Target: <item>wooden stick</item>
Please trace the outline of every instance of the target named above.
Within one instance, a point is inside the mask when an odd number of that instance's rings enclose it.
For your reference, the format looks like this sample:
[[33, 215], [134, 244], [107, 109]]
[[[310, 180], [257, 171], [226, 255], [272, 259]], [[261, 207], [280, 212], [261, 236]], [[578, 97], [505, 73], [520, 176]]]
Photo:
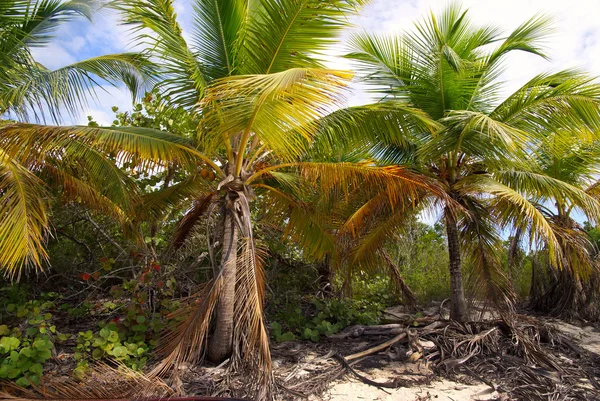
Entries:
[[407, 337], [407, 333], [405, 332], [400, 334], [388, 341], [372, 348], [350, 355], [344, 358], [348, 361], [359, 358], [364, 356], [373, 354], [385, 349], [390, 346], [402, 340]]

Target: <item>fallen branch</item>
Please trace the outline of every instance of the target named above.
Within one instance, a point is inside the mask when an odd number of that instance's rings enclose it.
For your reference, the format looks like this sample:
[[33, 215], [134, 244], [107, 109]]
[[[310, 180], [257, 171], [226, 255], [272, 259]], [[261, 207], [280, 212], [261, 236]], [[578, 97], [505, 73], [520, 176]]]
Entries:
[[358, 325], [351, 326], [345, 329], [340, 333], [329, 336], [331, 337], [329, 338], [342, 339], [350, 337], [368, 336], [385, 335], [389, 335], [398, 334], [404, 331], [405, 325], [403, 324], [386, 324], [384, 325], [376, 325], [372, 326]]
[[344, 358], [348, 361], [376, 353], [385, 349], [397, 343], [407, 337], [407, 333], [405, 332], [400, 334], [393, 338], [379, 345], [363, 351], [350, 355]]

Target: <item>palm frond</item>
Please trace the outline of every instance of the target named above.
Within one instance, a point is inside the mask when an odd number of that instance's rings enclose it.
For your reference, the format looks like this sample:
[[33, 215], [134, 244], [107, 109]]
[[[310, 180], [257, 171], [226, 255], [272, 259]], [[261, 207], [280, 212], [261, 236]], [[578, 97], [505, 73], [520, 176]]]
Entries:
[[431, 135], [442, 127], [434, 121], [423, 111], [412, 107], [403, 102], [397, 101], [384, 101], [372, 105], [360, 106], [346, 108], [332, 112], [320, 120], [320, 125], [314, 146], [325, 152], [330, 149], [338, 149], [345, 146], [349, 149], [362, 146], [373, 148], [374, 145], [382, 143], [394, 145], [398, 149], [404, 149], [408, 150], [414, 147], [419, 134], [429, 131]]
[[196, 52], [189, 47], [184, 37], [176, 15], [172, 0], [123, 0], [112, 2], [113, 6], [122, 13], [126, 25], [130, 26], [133, 32], [137, 33], [136, 41], [139, 46], [150, 49], [160, 66], [158, 72], [161, 76], [161, 80], [158, 85], [175, 105], [190, 108], [196, 105], [203, 95], [207, 82], [206, 72]]
[[503, 248], [497, 233], [486, 215], [488, 211], [473, 199], [469, 199], [466, 203], [467, 216], [461, 221], [460, 237], [463, 250], [473, 269], [470, 276], [470, 280], [476, 292], [483, 291], [483, 295], [503, 312], [513, 313], [516, 297], [506, 275], [503, 271], [500, 256], [500, 252]]
[[0, 10], [1, 14], [2, 32], [0, 36], [0, 52], [4, 54], [13, 54], [23, 47], [34, 47], [45, 46], [54, 38], [54, 34], [62, 24], [80, 16], [90, 19], [97, 6], [95, 1], [75, 0], [67, 1], [45, 0], [38, 1], [11, 1], [3, 2], [3, 6]]
[[228, 140], [241, 133], [237, 148], [236, 174], [239, 174], [250, 137], [254, 135], [258, 140], [266, 145], [276, 156], [285, 160], [294, 159], [307, 149], [308, 141], [314, 134], [318, 126], [318, 119], [335, 109], [341, 103], [341, 93], [348, 83], [351, 74], [347, 72], [321, 69], [292, 69], [281, 72], [265, 75], [234, 76], [219, 80], [209, 88], [203, 102], [206, 112], [203, 126], [208, 127], [203, 139], [205, 149], [216, 149], [224, 139]]
[[524, 171], [505, 170], [494, 173], [494, 177], [500, 182], [512, 188], [520, 193], [524, 194], [540, 203], [543, 203], [551, 200], [563, 204], [570, 204], [579, 208], [591, 221], [596, 222], [600, 220], [600, 203], [586, 191], [581, 189], [562, 180], [543, 174], [534, 172]]
[[325, 216], [318, 213], [309, 205], [281, 190], [265, 184], [260, 183], [252, 185], [265, 197], [264, 203], [268, 211], [265, 218], [277, 225], [279, 219], [286, 222], [282, 234], [283, 238], [290, 237], [305, 251], [308, 256], [317, 260], [321, 259], [326, 255], [334, 255], [336, 252], [336, 240], [330, 226], [326, 224]]
[[161, 131], [153, 129], [136, 127], [104, 128], [73, 126], [69, 127], [49, 126], [17, 123], [7, 125], [0, 129], [0, 145], [7, 153], [13, 157], [20, 155], [33, 154], [44, 155], [57, 149], [67, 152], [75, 148], [81, 150], [81, 144], [105, 153], [121, 163], [129, 163], [143, 170], [151, 169], [166, 165], [169, 161], [184, 166], [196, 166], [197, 161], [204, 161], [213, 167], [219, 176], [224, 174], [212, 159], [195, 150], [188, 139]]
[[336, 0], [325, 2], [317, 0], [290, 0], [284, 1], [260, 0], [251, 4], [247, 30], [244, 40], [243, 54], [239, 56], [244, 62], [239, 73], [246, 74], [265, 74], [281, 72], [291, 68], [321, 68], [321, 64], [313, 55], [321, 53], [330, 45], [335, 42], [340, 31], [348, 25], [348, 16], [366, 2], [362, 0]]
[[48, 257], [44, 247], [44, 238], [48, 228], [48, 215], [45, 195], [46, 187], [42, 181], [31, 172], [22, 166], [8, 154], [0, 148], [0, 217], [0, 267], [6, 276], [19, 278], [24, 268], [33, 267], [39, 269]]
[[171, 243], [176, 250], [184, 244], [190, 233], [207, 211], [216, 193], [209, 193], [204, 196], [199, 197], [193, 202], [193, 206], [191, 208], [181, 219], [177, 224], [171, 240]]
[[597, 130], [600, 126], [600, 85], [595, 82], [593, 78], [576, 70], [566, 70], [557, 73], [549, 74], [541, 74], [531, 80], [509, 97], [492, 112], [490, 117], [496, 120], [530, 132], [545, 130], [551, 132], [562, 129], [566, 131], [575, 133], [581, 130]]
[[5, 111], [14, 113], [22, 118], [33, 112], [35, 118], [40, 119], [41, 115], [37, 109], [42, 105], [46, 107], [56, 121], [60, 118], [60, 107], [64, 106], [72, 115], [87, 103], [86, 96], [93, 95], [97, 85], [103, 81], [115, 86], [124, 82], [135, 100], [154, 83], [152, 78], [154, 66], [145, 56], [137, 53], [120, 53], [122, 54], [105, 55], [83, 60], [56, 70], [48, 70], [42, 67], [23, 69], [16, 69], [10, 73], [10, 82], [4, 82], [0, 100], [0, 106]]
[[515, 51], [522, 51], [534, 54], [544, 58], [548, 59], [544, 48], [545, 42], [553, 32], [552, 25], [552, 18], [546, 15], [539, 14], [534, 16], [519, 26], [513, 31], [509, 35], [501, 44], [490, 56], [488, 62], [492, 65], [498, 61], [510, 52]]
[[457, 182], [456, 189], [465, 196], [481, 196], [487, 194], [493, 196], [493, 208], [495, 217], [501, 226], [507, 228], [514, 227], [531, 233], [531, 243], [536, 239], [538, 244], [547, 244], [552, 260], [559, 265], [561, 264], [561, 255], [560, 246], [553, 230], [543, 213], [523, 195], [512, 188], [501, 183], [486, 175], [470, 175]]
[[237, 70], [239, 61], [237, 56], [240, 48], [243, 44], [243, 39], [248, 10], [247, 2], [236, 0], [195, 0], [193, 3], [194, 13], [193, 44], [198, 51], [198, 55], [201, 60], [209, 82], [232, 74]]

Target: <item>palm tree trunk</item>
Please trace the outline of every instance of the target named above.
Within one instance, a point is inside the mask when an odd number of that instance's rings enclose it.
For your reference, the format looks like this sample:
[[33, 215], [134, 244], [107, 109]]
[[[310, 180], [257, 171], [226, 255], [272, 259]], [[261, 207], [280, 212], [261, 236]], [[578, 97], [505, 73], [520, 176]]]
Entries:
[[230, 356], [232, 351], [234, 316], [235, 292], [236, 273], [238, 238], [238, 229], [233, 215], [234, 211], [226, 209], [224, 223], [221, 264], [223, 283], [223, 287], [220, 294], [218, 304], [216, 308], [216, 327], [209, 343], [208, 352], [208, 356], [210, 360], [217, 363], [221, 362]]
[[467, 310], [462, 277], [460, 248], [457, 224], [455, 217], [450, 210], [446, 207], [445, 212], [446, 227], [449, 253], [449, 263], [451, 291], [451, 302], [450, 319], [461, 322], [466, 321], [467, 317]]

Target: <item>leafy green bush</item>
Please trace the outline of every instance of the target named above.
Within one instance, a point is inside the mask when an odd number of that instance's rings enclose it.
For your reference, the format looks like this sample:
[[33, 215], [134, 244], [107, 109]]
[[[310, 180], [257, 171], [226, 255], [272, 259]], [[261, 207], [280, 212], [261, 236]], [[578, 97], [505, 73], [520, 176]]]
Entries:
[[299, 306], [286, 305], [275, 317], [275, 321], [271, 322], [271, 335], [277, 342], [291, 341], [297, 338], [317, 342], [324, 336], [329, 336], [348, 326], [356, 324], [368, 325], [377, 324], [381, 316], [384, 306], [364, 300], [347, 299], [341, 300], [336, 299], [320, 300], [316, 298], [310, 298], [307, 304], [305, 313]]
[[43, 365], [52, 355], [51, 351], [54, 346], [48, 335], [42, 334], [37, 334], [32, 336], [24, 335], [17, 329], [10, 330], [5, 324], [0, 327], [0, 357], [2, 361], [0, 365], [0, 379], [8, 379], [13, 380], [19, 385], [26, 387], [32, 384], [39, 385], [43, 370]]
[[[17, 384], [26, 387], [32, 384], [38, 385], [42, 376], [44, 363], [51, 358], [54, 345], [52, 338], [56, 337], [65, 338], [62, 334], [58, 333], [55, 326], [51, 322], [53, 315], [48, 311], [55, 309], [55, 303], [49, 299], [55, 298], [59, 295], [55, 293], [44, 293], [41, 300], [34, 300], [26, 301], [21, 304], [13, 303], [9, 301], [24, 301], [20, 296], [10, 296], [2, 303], [7, 313], [6, 321], [12, 320], [16, 322], [20, 320], [25, 322], [11, 328], [6, 324], [0, 325], [0, 379], [14, 380]], [[19, 289], [12, 295], [21, 294]]]

